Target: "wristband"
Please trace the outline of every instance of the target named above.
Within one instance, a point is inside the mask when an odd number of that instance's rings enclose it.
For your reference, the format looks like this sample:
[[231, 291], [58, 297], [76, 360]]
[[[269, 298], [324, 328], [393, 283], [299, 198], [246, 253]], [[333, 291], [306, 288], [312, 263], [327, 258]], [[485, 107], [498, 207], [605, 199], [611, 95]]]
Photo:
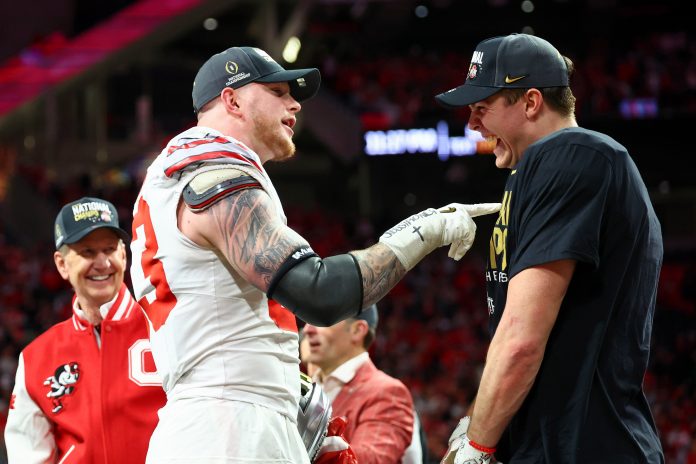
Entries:
[[474, 441], [467, 437], [469, 441], [470, 446], [477, 450], [488, 454], [492, 454], [496, 451], [496, 447], [490, 448], [491, 447], [486, 447]]

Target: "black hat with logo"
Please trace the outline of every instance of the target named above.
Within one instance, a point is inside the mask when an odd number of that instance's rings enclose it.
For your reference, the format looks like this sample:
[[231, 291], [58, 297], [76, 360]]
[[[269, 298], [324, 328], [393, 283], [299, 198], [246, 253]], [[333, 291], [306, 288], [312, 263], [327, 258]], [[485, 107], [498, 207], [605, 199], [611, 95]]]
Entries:
[[460, 107], [484, 100], [501, 90], [507, 88], [533, 88], [564, 87], [569, 85], [568, 70], [565, 61], [556, 48], [547, 41], [536, 36], [525, 34], [512, 34], [507, 36], [495, 37], [480, 42], [474, 51], [464, 84], [434, 97], [445, 107]]
[[229, 87], [236, 89], [252, 82], [272, 83], [279, 82], [288, 82], [291, 95], [299, 102], [314, 96], [318, 90], [321, 82], [319, 69], [313, 68], [286, 70], [264, 51], [257, 47], [232, 47], [211, 57], [201, 66], [194, 80], [192, 95], [194, 111], [198, 112], [204, 105], [218, 96], [224, 88]]
[[59, 249], [65, 244], [71, 244], [80, 240], [93, 231], [100, 228], [108, 228], [112, 230], [126, 243], [130, 240], [129, 234], [120, 228], [117, 211], [113, 204], [105, 200], [91, 197], [84, 197], [62, 207], [56, 218], [54, 228], [55, 248]]

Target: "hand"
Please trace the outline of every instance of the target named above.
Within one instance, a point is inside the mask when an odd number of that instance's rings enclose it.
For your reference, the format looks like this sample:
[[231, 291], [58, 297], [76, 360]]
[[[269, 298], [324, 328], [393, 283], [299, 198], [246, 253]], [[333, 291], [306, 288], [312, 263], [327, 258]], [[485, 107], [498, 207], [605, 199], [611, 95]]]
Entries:
[[461, 444], [463, 437], [465, 437], [467, 431], [470, 423], [470, 417], [465, 415], [459, 422], [452, 433], [448, 441], [448, 449], [440, 464], [453, 464], [455, 455]]
[[[458, 261], [462, 258], [471, 247], [474, 240], [476, 229], [476, 225], [471, 218], [483, 215], [495, 213], [500, 210], [502, 205], [499, 203], [486, 203], [469, 205], [465, 204], [452, 203], [440, 209], [441, 212], [452, 211], [459, 214], [466, 213], [469, 219], [463, 219], [469, 228], [463, 231], [464, 235], [458, 240], [455, 238], [451, 240], [451, 246], [448, 253], [448, 256]], [[444, 246], [449, 243], [443, 243]]]
[[348, 420], [344, 417], [333, 417], [329, 423], [327, 435], [324, 439], [315, 459], [312, 464], [357, 464], [357, 457], [345, 438], [343, 436]]
[[[460, 441], [460, 439], [455, 440], [451, 445], [441, 463], [442, 464], [490, 464], [493, 455], [492, 452], [483, 451], [472, 446], [471, 442], [465, 434]], [[457, 442], [458, 442], [459, 447], [454, 447]]]
[[479, 445], [474, 446], [468, 437], [467, 432], [470, 421], [470, 417], [465, 415], [459, 422], [449, 439], [449, 446], [447, 451], [440, 464], [490, 464], [494, 449], [484, 449]]
[[476, 225], [471, 217], [498, 212], [502, 204], [496, 203], [468, 205], [453, 203], [439, 210], [432, 208], [425, 210], [406, 219], [384, 233], [379, 240], [390, 248], [395, 254], [406, 270], [410, 270], [425, 256], [436, 248], [447, 245], [451, 245], [448, 255], [456, 260], [461, 259], [471, 246], [475, 237]]

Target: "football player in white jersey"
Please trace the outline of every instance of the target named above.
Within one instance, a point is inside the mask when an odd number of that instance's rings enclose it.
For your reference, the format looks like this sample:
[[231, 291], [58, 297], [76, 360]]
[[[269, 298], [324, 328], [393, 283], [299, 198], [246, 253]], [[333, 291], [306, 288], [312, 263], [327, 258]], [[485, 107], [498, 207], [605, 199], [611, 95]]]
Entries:
[[454, 203], [441, 210], [431, 208], [408, 218], [383, 234], [378, 243], [370, 248], [321, 259], [301, 236], [288, 227], [277, 193], [262, 164], [294, 156], [293, 129], [302, 101], [315, 95], [321, 82], [318, 69], [285, 70], [260, 48], [233, 47], [210, 58], [197, 73], [192, 94], [198, 125], [174, 137], [150, 166], [134, 209], [131, 275], [136, 296], [147, 315], [154, 358], [168, 398], [150, 443], [147, 462], [228, 463], [306, 463], [310, 462], [295, 424], [300, 396], [298, 338], [295, 315], [312, 324], [326, 326], [355, 315], [384, 296], [414, 265], [435, 248], [451, 244], [450, 256], [459, 260], [474, 242], [475, 224], [470, 217], [498, 211], [500, 204], [463, 205]]

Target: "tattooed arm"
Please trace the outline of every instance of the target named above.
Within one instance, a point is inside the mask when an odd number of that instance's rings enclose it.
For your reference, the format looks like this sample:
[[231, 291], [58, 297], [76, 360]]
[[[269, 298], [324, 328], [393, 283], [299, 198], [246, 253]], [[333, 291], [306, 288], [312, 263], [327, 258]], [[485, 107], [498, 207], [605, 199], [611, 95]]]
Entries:
[[358, 264], [362, 276], [363, 294], [363, 308], [364, 308], [377, 302], [391, 290], [403, 277], [407, 271], [390, 248], [382, 243], [378, 243], [366, 249], [351, 252]]
[[224, 261], [249, 282], [264, 292], [268, 290], [272, 278], [286, 258], [296, 249], [308, 245], [307, 241], [283, 223], [279, 218], [271, 199], [265, 191], [255, 188], [240, 191], [219, 200], [207, 209], [197, 212], [192, 211], [181, 201], [178, 210], [179, 229], [190, 239], [202, 247], [215, 250], [224, 257]]
[[436, 247], [451, 244], [450, 256], [459, 259], [470, 247], [474, 237], [475, 225], [466, 209], [472, 206], [453, 204], [448, 206], [446, 212], [430, 209], [409, 217], [383, 234], [378, 244], [366, 249], [322, 259], [313, 252], [307, 241], [281, 221], [268, 194], [260, 188], [246, 188], [216, 200], [211, 206], [195, 211], [190, 208], [191, 204], [182, 202], [178, 211], [179, 228], [188, 237], [201, 246], [214, 250], [221, 255], [221, 259], [250, 283], [295, 312], [302, 319], [315, 325], [329, 325], [356, 314], [362, 309], [380, 300], [403, 276], [408, 270]]
[[[279, 219], [271, 199], [263, 189], [246, 189], [225, 197], [203, 211], [194, 212], [181, 202], [178, 213], [179, 228], [189, 238], [200, 246], [217, 251], [226, 264], [230, 266], [246, 280], [264, 292], [268, 292], [275, 277], [290, 255], [298, 249], [309, 248], [308, 242]], [[288, 280], [287, 287], [304, 290], [304, 294], [313, 296], [302, 301], [301, 308], [308, 309], [311, 303], [329, 307], [330, 314], [342, 313], [330, 300], [338, 300], [336, 293], [338, 287], [346, 286], [346, 280], [355, 277], [355, 285], [346, 289], [355, 299], [348, 315], [354, 315], [362, 308], [378, 301], [399, 281], [406, 271], [389, 247], [379, 243], [370, 248], [322, 260], [317, 258], [304, 273], [295, 272], [294, 276], [285, 275], [281, 281]], [[321, 296], [321, 289], [312, 288], [310, 293], [300, 280], [307, 280], [309, 272], [316, 282], [316, 272], [328, 282], [331, 298]], [[341, 281], [338, 286], [331, 279]]]

